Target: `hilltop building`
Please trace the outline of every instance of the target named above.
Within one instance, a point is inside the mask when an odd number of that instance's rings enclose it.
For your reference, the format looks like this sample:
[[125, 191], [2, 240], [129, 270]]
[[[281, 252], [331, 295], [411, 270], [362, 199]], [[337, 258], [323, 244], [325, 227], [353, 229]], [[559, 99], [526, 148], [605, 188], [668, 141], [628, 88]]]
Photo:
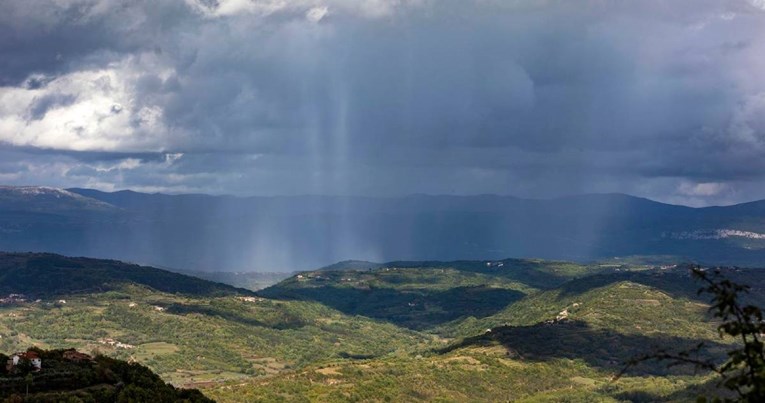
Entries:
[[36, 371], [40, 371], [42, 368], [42, 363], [41, 359], [37, 353], [33, 351], [27, 351], [14, 354], [8, 360], [6, 366], [6, 370], [10, 371], [17, 366], [20, 362], [25, 361], [29, 361]]
[[90, 355], [76, 351], [75, 349], [70, 349], [63, 352], [63, 358], [70, 361], [79, 362], [93, 361], [93, 359]]

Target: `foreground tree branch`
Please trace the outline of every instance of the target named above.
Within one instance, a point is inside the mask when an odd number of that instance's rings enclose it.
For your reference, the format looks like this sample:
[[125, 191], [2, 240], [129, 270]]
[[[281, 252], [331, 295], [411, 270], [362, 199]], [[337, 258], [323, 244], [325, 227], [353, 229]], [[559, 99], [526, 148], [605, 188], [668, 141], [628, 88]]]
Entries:
[[735, 393], [736, 398], [713, 398], [717, 401], [765, 402], [765, 356], [761, 335], [765, 333], [765, 324], [762, 319], [762, 310], [758, 307], [741, 303], [741, 296], [749, 292], [749, 286], [735, 283], [725, 277], [720, 269], [708, 270], [696, 266], [691, 268], [692, 276], [704, 284], [698, 294], [712, 294], [710, 311], [723, 322], [717, 328], [721, 338], [728, 336], [738, 339], [738, 347], [727, 352], [727, 359], [720, 364], [711, 358], [699, 358], [705, 345], [701, 343], [692, 349], [679, 352], [661, 350], [631, 359], [625, 366], [612, 380], [616, 380], [640, 363], [648, 361], [661, 361], [668, 362], [668, 367], [683, 365], [692, 365], [697, 369], [717, 373], [721, 378], [718, 386]]

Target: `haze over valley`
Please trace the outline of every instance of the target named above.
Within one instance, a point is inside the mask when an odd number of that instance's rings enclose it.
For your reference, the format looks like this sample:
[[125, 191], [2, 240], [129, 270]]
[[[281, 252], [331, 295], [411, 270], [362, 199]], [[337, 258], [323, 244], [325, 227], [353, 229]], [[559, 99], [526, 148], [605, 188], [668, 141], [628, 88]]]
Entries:
[[305, 196], [243, 198], [224, 196], [148, 194], [128, 191], [110, 193], [84, 189], [62, 189], [31, 187], [0, 187], [0, 245], [3, 250], [56, 252], [71, 255], [113, 258], [178, 269], [201, 271], [256, 271], [275, 272], [313, 269], [347, 259], [381, 262], [396, 260], [464, 260], [524, 257], [588, 262], [629, 255], [673, 255], [677, 260], [730, 265], [758, 265], [765, 257], [765, 201], [722, 207], [694, 208], [665, 204], [621, 194], [580, 195], [553, 199], [524, 199], [501, 196], [435, 196], [419, 195], [395, 198]]

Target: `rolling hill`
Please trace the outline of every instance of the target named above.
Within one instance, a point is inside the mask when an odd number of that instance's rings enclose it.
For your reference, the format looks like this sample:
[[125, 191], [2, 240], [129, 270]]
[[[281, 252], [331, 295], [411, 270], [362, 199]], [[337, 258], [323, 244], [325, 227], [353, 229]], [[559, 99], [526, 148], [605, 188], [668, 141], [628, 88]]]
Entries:
[[[721, 357], [734, 341], [718, 337], [713, 320], [708, 316], [705, 296], [698, 295], [685, 267], [665, 264], [642, 264], [639, 259], [583, 265], [567, 262], [517, 259], [443, 262], [395, 262], [369, 265], [359, 262], [296, 274], [271, 287], [254, 292], [153, 268], [112, 261], [32, 253], [0, 253], [0, 286], [5, 293], [0, 303], [0, 351], [17, 351], [33, 345], [47, 349], [73, 348], [142, 363], [174, 386], [196, 386], [207, 396], [219, 401], [493, 401], [500, 400], [639, 401], [685, 401], [715, 388], [712, 376], [680, 367], [640, 366], [615, 383], [611, 379], [631, 357], [659, 348], [684, 349], [704, 341], [709, 357]], [[736, 281], [755, 285], [749, 298], [757, 304], [765, 300], [765, 292], [760, 286], [765, 272], [753, 269], [727, 269], [725, 274]]]
[[505, 307], [542, 288], [554, 287], [577, 275], [595, 273], [599, 269], [570, 263], [507, 259], [499, 261], [417, 262], [392, 262], [385, 264], [372, 264], [372, 270], [356, 264], [345, 270], [336, 270], [337, 265], [315, 271], [302, 273], [263, 290], [258, 294], [271, 298], [317, 301], [351, 315], [361, 315], [391, 322], [411, 329], [424, 330], [465, 316], [482, 317], [491, 315]]
[[161, 292], [201, 296], [249, 295], [248, 290], [238, 289], [228, 285], [206, 281], [201, 279], [164, 270], [116, 261], [69, 257], [46, 253], [8, 253], [0, 252], [0, 293], [19, 293], [41, 298], [63, 295], [100, 293], [121, 289], [129, 285], [143, 286]]
[[[199, 403], [209, 403], [214, 401], [202, 395], [197, 389], [179, 389], [167, 384], [158, 376], [142, 365], [132, 362], [127, 362], [99, 355], [94, 357], [74, 350], [42, 350], [38, 348], [33, 348], [21, 353], [27, 355], [32, 355], [42, 361], [40, 371], [18, 359], [21, 364], [10, 367], [0, 367], [0, 399], [6, 402], [105, 402], [109, 401], [120, 402], [141, 401]], [[5, 363], [9, 357], [0, 353], [0, 360]]]
[[[275, 399], [321, 401], [583, 401], [690, 401], [700, 394], [717, 394], [713, 377], [686, 367], [669, 367], [654, 363], [639, 366], [617, 381], [612, 379], [632, 357], [660, 349], [683, 351], [705, 342], [704, 356], [721, 360], [735, 340], [719, 338], [714, 320], [708, 315], [708, 296], [696, 293], [700, 285], [690, 278], [687, 266], [601, 263], [588, 266], [559, 262], [507, 260], [503, 261], [397, 262], [366, 268], [355, 264], [347, 270], [321, 270], [303, 273], [259, 292], [272, 297], [319, 301], [346, 311], [413, 328], [438, 337], [441, 343], [409, 354], [350, 361], [335, 360], [307, 366], [293, 373], [204, 389], [207, 395], [226, 401], [268, 401]], [[755, 304], [765, 303], [765, 291], [760, 287], [765, 273], [756, 269], [724, 269], [725, 277], [753, 286], [748, 299]], [[472, 299], [464, 287], [474, 286], [521, 294], [497, 294], [501, 297]]]
[[119, 212], [118, 208], [108, 203], [73, 192], [67, 190], [47, 187], [23, 186], [19, 187], [5, 186], [0, 186], [0, 205], [5, 212], [29, 212], [52, 213], [83, 213], [92, 212], [96, 213]]
[[43, 348], [76, 348], [84, 352], [96, 351], [125, 360], [132, 359], [144, 364], [175, 385], [188, 385], [283, 372], [322, 360], [358, 357], [375, 357], [413, 349], [430, 342], [432, 337], [362, 317], [352, 317], [314, 302], [274, 300], [255, 296], [253, 292], [157, 269], [106, 260], [62, 257], [58, 255], [30, 253], [22, 254], [0, 253], [0, 288], [3, 293], [0, 300], [0, 351], [17, 351], [33, 345]]

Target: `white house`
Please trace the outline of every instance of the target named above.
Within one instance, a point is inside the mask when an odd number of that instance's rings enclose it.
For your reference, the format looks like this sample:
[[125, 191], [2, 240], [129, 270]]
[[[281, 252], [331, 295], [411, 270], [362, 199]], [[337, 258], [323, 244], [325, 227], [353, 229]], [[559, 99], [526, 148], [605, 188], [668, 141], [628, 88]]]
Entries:
[[26, 351], [28, 352], [17, 353], [12, 356], [7, 364], [7, 369], [9, 370], [18, 365], [21, 360], [28, 360], [35, 369], [39, 371], [42, 368], [41, 359], [36, 352], [32, 351]]

